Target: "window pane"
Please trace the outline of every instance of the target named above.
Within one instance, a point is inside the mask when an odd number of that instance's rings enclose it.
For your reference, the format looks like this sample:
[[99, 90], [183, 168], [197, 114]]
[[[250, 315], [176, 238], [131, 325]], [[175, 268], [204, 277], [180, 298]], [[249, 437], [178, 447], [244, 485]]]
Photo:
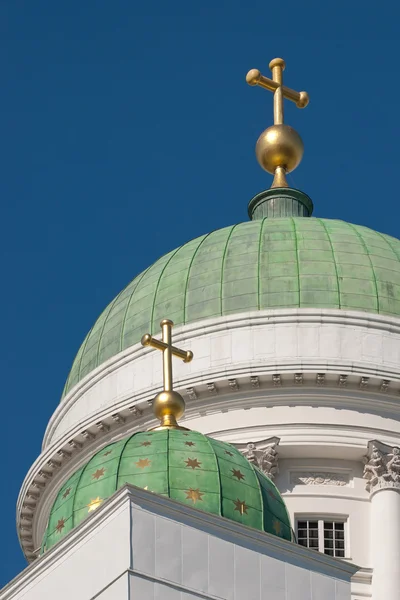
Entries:
[[333, 548], [333, 540], [325, 540], [325, 548]]
[[344, 531], [335, 531], [335, 538], [338, 539], [344, 539]]
[[324, 528], [327, 529], [333, 529], [333, 522], [324, 522]]
[[307, 539], [298, 539], [298, 544], [303, 546], [307, 547]]
[[329, 555], [330, 556], [334, 556], [333, 551], [334, 550], [326, 549], [325, 550], [325, 554]]
[[336, 550], [336, 557], [344, 558], [345, 555], [344, 550]]
[[344, 531], [344, 523], [342, 522], [336, 522], [335, 524], [335, 528], [336, 532], [338, 530]]
[[312, 538], [318, 538], [318, 530], [310, 530], [309, 533], [309, 537]]
[[327, 538], [332, 538], [333, 540], [333, 534], [334, 534], [333, 530], [326, 530], [325, 528], [324, 533], [324, 537]]
[[344, 549], [344, 540], [339, 540], [335, 541], [335, 547], [339, 549]]
[[307, 526], [307, 521], [299, 521], [298, 524], [298, 528], [303, 528], [303, 529], [305, 528], [306, 530]]
[[318, 522], [316, 521], [310, 521], [309, 523], [309, 527], [314, 529], [318, 529]]

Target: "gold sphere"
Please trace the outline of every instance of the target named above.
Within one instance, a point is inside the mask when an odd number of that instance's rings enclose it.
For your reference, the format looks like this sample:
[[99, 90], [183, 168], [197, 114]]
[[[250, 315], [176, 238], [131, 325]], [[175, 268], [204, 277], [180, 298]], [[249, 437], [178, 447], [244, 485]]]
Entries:
[[[162, 423], [169, 420], [174, 421], [178, 420], [184, 413], [185, 409], [185, 402], [181, 395], [175, 391], [162, 391], [155, 396], [153, 403], [153, 410], [154, 414]], [[169, 419], [169, 417], [173, 417], [173, 419]]]
[[298, 133], [288, 125], [281, 124], [279, 125], [274, 125], [266, 129], [260, 136], [256, 144], [256, 157], [261, 167], [269, 173], [274, 174], [277, 167], [283, 167], [286, 172], [291, 172], [298, 166], [301, 161], [303, 155], [304, 149], [303, 143]]

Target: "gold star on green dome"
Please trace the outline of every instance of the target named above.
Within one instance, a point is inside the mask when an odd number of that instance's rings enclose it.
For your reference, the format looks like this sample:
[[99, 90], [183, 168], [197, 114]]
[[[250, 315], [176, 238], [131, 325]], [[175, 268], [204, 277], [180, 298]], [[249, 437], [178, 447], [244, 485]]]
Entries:
[[97, 469], [92, 475], [93, 479], [98, 480], [102, 477], [104, 476], [106, 470], [103, 466], [101, 469]]
[[193, 469], [200, 468], [202, 463], [198, 461], [198, 459], [197, 458], [193, 459], [188, 458], [185, 462], [186, 462], [186, 466]]
[[66, 519], [65, 519], [62, 517], [58, 522], [56, 526], [56, 531], [60, 534], [65, 526]]
[[249, 507], [246, 505], [245, 501], [242, 501], [238, 499], [235, 501], [234, 502], [235, 508], [234, 510], [239, 512], [241, 515], [246, 514], [248, 514], [247, 511]]
[[151, 461], [147, 458], [143, 459], [140, 459], [135, 463], [137, 467], [142, 469], [151, 465]]
[[195, 489], [189, 488], [190, 489], [185, 491], [186, 495], [186, 499], [191, 500], [192, 500], [194, 505], [197, 501], [202, 501], [202, 496], [205, 494], [198, 489], [199, 488]]
[[275, 518], [273, 520], [273, 528], [276, 534], [279, 535], [280, 535], [282, 530], [282, 526], [280, 522]]
[[68, 487], [65, 491], [62, 496], [63, 499], [66, 499], [70, 493], [72, 488], [70, 487]]
[[97, 509], [103, 501], [99, 496], [95, 499], [91, 500], [89, 504], [87, 505], [88, 509], [88, 512], [91, 512]]
[[244, 479], [244, 476], [239, 469], [233, 469], [231, 470], [234, 478], [235, 476], [238, 480], [239, 482], [242, 479]]

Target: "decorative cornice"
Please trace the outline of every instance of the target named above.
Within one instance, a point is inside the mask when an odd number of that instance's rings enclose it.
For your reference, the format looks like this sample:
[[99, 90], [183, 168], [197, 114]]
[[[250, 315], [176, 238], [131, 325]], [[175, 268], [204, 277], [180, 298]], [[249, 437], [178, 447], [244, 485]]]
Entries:
[[273, 479], [275, 475], [279, 473], [278, 460], [278, 454], [277, 449], [280, 439], [276, 437], [273, 437], [255, 442], [250, 442], [246, 444], [234, 443], [232, 444], [246, 457], [248, 461], [256, 465], [261, 470], [271, 479]]
[[390, 488], [400, 490], [400, 448], [395, 446], [390, 446], [381, 442], [376, 440], [371, 440], [368, 445], [368, 452], [365, 458], [364, 477], [366, 480], [366, 490], [372, 494], [380, 490]]
[[[256, 311], [200, 321], [176, 328], [176, 341], [179, 342], [232, 329], [239, 330], [246, 327], [258, 327], [264, 325], [312, 324], [325, 325], [337, 324], [352, 327], [365, 327], [371, 332], [377, 331], [393, 333], [400, 336], [400, 319], [384, 315], [368, 314], [364, 312], [329, 309], [306, 309], [283, 309]], [[91, 387], [106, 376], [132, 361], [142, 357], [147, 351], [137, 344], [113, 357], [91, 372], [74, 387], [62, 401], [53, 416], [47, 428], [43, 444], [46, 446], [60, 420], [72, 405]], [[354, 361], [348, 361], [348, 372], [357, 372], [361, 375], [369, 376], [371, 370], [370, 365], [366, 370], [364, 362], [358, 363]], [[380, 375], [382, 379], [400, 379], [399, 371], [388, 371], [376, 365], [374, 372], [376, 376]], [[189, 376], [177, 381], [178, 387], [193, 387], [195, 381]], [[330, 361], [333, 367], [345, 374], [347, 370], [345, 360], [336, 364], [334, 360]], [[149, 400], [149, 395], [145, 391], [135, 395], [135, 402]], [[286, 364], [295, 366], [296, 362], [292, 361]], [[311, 362], [306, 368], [314, 368]], [[235, 378], [234, 371], [230, 378]], [[327, 364], [326, 359], [323, 364]]]
[[[232, 390], [231, 377], [225, 375], [225, 379], [218, 380], [218, 389], [214, 382], [204, 383], [182, 391], [187, 401], [187, 417], [227, 411], [232, 409], [237, 402], [237, 408], [247, 409], [265, 405], [268, 397], [268, 405], [275, 406], [284, 404], [337, 406], [341, 408], [371, 410], [375, 412], [378, 400], [382, 415], [386, 410], [391, 416], [400, 414], [400, 408], [397, 389], [400, 385], [398, 381], [391, 382], [389, 391], [381, 392], [382, 378], [372, 376], [368, 378], [368, 389], [359, 390], [363, 377], [352, 373], [346, 376], [346, 391], [338, 391], [345, 375], [327, 371], [324, 374], [324, 385], [317, 384], [317, 375], [323, 375], [320, 364], [314, 371], [299, 372], [296, 364], [294, 371], [265, 374], [260, 367], [261, 376], [244, 373], [235, 378], [237, 390]], [[17, 531], [26, 515], [35, 525], [36, 515], [43, 511], [41, 499], [45, 494], [47, 500], [49, 496], [47, 490], [50, 484], [50, 494], [55, 494], [55, 489], [73, 469], [78, 468], [91, 454], [114, 439], [120, 439], [124, 434], [145, 429], [153, 425], [154, 417], [149, 405], [134, 406], [130, 397], [124, 405], [114, 406], [103, 413], [99, 422], [97, 414], [94, 422], [89, 419], [47, 448], [32, 466], [24, 481], [17, 503]], [[29, 562], [37, 557], [34, 550], [40, 541], [34, 541], [33, 529], [30, 537], [20, 538], [22, 549]], [[274, 385], [273, 376], [280, 375], [280, 385]], [[319, 394], [313, 402], [311, 392], [312, 388]], [[220, 436], [219, 431], [211, 435]]]

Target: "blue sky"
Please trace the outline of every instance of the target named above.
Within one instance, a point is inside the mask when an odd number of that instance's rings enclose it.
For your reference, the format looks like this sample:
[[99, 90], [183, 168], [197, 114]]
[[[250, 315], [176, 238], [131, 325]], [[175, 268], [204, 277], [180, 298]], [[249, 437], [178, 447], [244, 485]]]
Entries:
[[15, 502], [24, 476], [39, 453], [46, 424], [57, 405], [68, 370], [83, 337], [103, 308], [133, 277], [162, 254], [205, 232], [247, 219], [246, 206], [251, 197], [271, 184], [271, 178], [260, 169], [253, 155], [257, 136], [272, 122], [272, 98], [268, 92], [245, 85], [245, 73], [254, 67], [268, 74], [268, 61], [278, 55], [286, 59], [285, 81], [288, 86], [309, 92], [312, 101], [305, 111], [286, 105], [286, 121], [300, 131], [305, 144], [304, 160], [288, 181], [309, 194], [315, 203], [315, 215], [362, 224], [398, 237], [399, 221], [397, 178], [399, 157], [398, 74], [400, 5], [396, 2], [322, 2], [208, 1], [202, 2], [147, 0], [80, 1], [4, 0], [0, 3], [0, 139], [2, 220], [0, 241], [3, 293], [1, 299], [1, 368], [3, 419], [3, 447], [1, 472], [2, 556], [0, 587], [26, 566], [15, 535]]

